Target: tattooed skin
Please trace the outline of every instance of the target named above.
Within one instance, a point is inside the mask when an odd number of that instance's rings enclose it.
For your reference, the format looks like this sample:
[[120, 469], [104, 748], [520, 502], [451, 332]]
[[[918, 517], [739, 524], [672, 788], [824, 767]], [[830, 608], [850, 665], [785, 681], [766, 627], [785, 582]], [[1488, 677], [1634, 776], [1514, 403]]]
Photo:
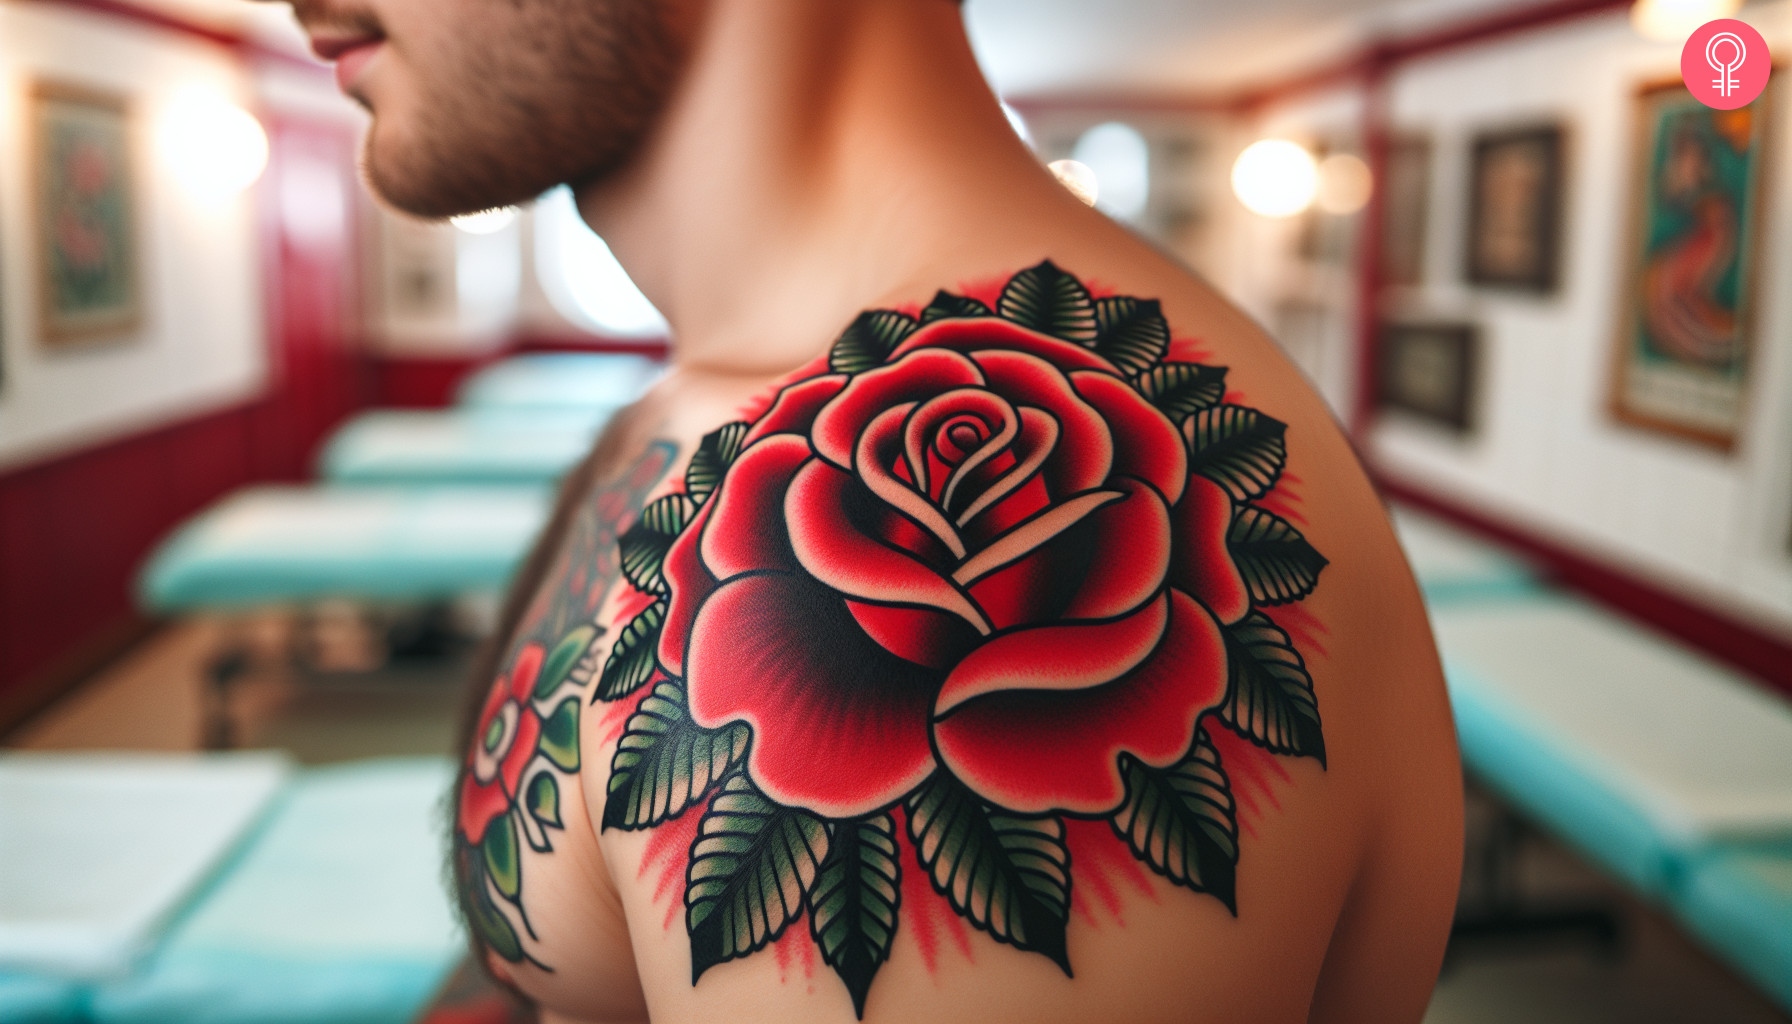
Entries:
[[616, 530], [641, 508], [650, 489], [672, 468], [677, 447], [658, 441], [609, 483], [577, 497], [560, 551], [517, 626], [476, 721], [459, 784], [453, 848], [462, 901], [471, 929], [493, 953], [512, 963], [526, 962], [552, 970], [530, 951], [535, 936], [523, 907], [522, 843], [541, 854], [552, 850], [551, 832], [561, 830], [559, 776], [578, 772], [580, 700], [597, 671], [593, 650], [606, 632], [596, 616], [620, 575]]
[[[997, 941], [1047, 957], [1070, 974], [1066, 937], [1074, 881], [1065, 820], [1108, 821], [1114, 845], [1167, 880], [1237, 908], [1238, 826], [1222, 731], [1277, 755], [1326, 757], [1319, 714], [1306, 662], [1274, 610], [1306, 598], [1327, 563], [1273, 501], [1287, 456], [1285, 424], [1229, 399], [1224, 368], [1173, 357], [1172, 334], [1155, 300], [1097, 295], [1049, 261], [1021, 272], [984, 299], [942, 292], [923, 310], [875, 310], [860, 315], [817, 365], [787, 381], [761, 413], [707, 434], [673, 488], [646, 505], [614, 548], [633, 601], [589, 696], [628, 715], [610, 770], [602, 828], [641, 831], [695, 814], [682, 899], [695, 985], [710, 967], [760, 951], [805, 917], [810, 939], [847, 988], [858, 1015], [901, 926], [902, 873], [919, 870], [956, 914]], [[555, 610], [529, 630], [492, 692], [485, 746], [474, 751], [463, 809], [463, 851], [477, 862], [481, 896], [515, 902], [517, 835], [541, 849], [554, 822], [553, 771], [577, 768], [558, 752], [593, 633], [591, 587], [614, 578], [601, 569], [581, 583], [562, 574]], [[498, 930], [500, 956], [528, 957], [516, 937]], [[543, 759], [506, 745], [513, 734], [539, 745]]]

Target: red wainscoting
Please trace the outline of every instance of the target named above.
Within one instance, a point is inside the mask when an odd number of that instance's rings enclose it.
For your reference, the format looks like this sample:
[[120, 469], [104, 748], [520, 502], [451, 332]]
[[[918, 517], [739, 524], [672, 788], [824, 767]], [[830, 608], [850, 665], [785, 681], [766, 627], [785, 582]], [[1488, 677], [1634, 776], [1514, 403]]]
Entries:
[[184, 518], [236, 487], [259, 480], [303, 478], [316, 446], [327, 430], [364, 403], [368, 388], [350, 333], [358, 322], [353, 206], [343, 207], [340, 223], [304, 230], [302, 243], [291, 236], [279, 205], [280, 176], [301, 163], [314, 183], [321, 168], [332, 168], [350, 205], [355, 195], [355, 137], [339, 125], [265, 116], [272, 146], [269, 169], [257, 192], [264, 249], [270, 376], [266, 392], [252, 401], [0, 474], [0, 731], [52, 697], [72, 672], [121, 639], [140, 634], [131, 596], [135, 573], [153, 546]]

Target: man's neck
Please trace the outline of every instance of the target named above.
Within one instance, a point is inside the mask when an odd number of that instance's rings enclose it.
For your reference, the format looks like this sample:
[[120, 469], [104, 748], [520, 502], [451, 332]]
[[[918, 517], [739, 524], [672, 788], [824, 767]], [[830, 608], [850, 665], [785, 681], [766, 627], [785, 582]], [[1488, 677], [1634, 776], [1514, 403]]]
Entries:
[[621, 174], [580, 190], [581, 211], [673, 326], [675, 359], [683, 365], [729, 374], [776, 374], [818, 354], [855, 312], [868, 306], [925, 297], [945, 273], [993, 273], [1047, 254], [1064, 222], [1102, 221], [1061, 189], [1012, 132], [980, 75], [952, 0], [712, 0], [695, 41], [684, 81], [637, 159]]

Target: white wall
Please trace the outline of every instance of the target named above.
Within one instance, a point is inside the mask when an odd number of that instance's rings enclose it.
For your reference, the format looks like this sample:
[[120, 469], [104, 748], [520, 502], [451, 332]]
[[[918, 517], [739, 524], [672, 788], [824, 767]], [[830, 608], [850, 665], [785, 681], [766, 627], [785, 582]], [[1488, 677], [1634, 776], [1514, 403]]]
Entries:
[[[250, 85], [234, 57], [214, 45], [50, 4], [0, 4], [0, 332], [0, 470], [243, 402], [263, 390], [267, 373], [260, 256], [251, 193], [228, 198], [192, 196], [182, 189], [155, 150], [156, 119], [183, 88], [205, 88], [252, 108]], [[138, 223], [144, 319], [134, 335], [96, 345], [50, 350], [38, 343], [34, 218], [26, 98], [32, 82], [42, 77], [129, 95], [137, 121]]]
[[[1444, 494], [1640, 573], [1677, 592], [1792, 636], [1792, 259], [1792, 82], [1778, 81], [1759, 255], [1756, 349], [1748, 417], [1737, 451], [1729, 455], [1614, 423], [1605, 411], [1627, 253], [1635, 123], [1631, 103], [1637, 84], [1678, 74], [1678, 47], [1644, 42], [1616, 13], [1440, 55], [1403, 68], [1392, 81], [1392, 119], [1396, 129], [1423, 129], [1433, 134], [1432, 196], [1424, 286], [1411, 297], [1420, 310], [1475, 321], [1484, 329], [1479, 429], [1466, 441], [1400, 421], [1383, 422], [1372, 439], [1371, 457], [1391, 477]], [[1567, 220], [1561, 289], [1549, 297], [1526, 297], [1466, 287], [1461, 283], [1470, 136], [1485, 127], [1559, 118], [1568, 124]], [[1751, 6], [1746, 16], [1781, 54], [1792, 52], [1792, 4]]]
[[[1363, 98], [1354, 87], [1340, 87], [1286, 100], [1235, 126], [1218, 149], [1213, 201], [1217, 226], [1205, 271], [1217, 287], [1260, 323], [1306, 374], [1338, 416], [1347, 416], [1352, 408], [1357, 376], [1354, 349], [1356, 297], [1354, 232], [1359, 215], [1333, 219], [1327, 229], [1341, 231], [1344, 257], [1336, 262], [1304, 258], [1298, 251], [1304, 216], [1274, 219], [1251, 213], [1235, 198], [1230, 185], [1231, 167], [1245, 147], [1262, 138], [1284, 138], [1309, 147], [1359, 151]], [[1311, 312], [1304, 324], [1291, 323], [1290, 312], [1302, 306]]]

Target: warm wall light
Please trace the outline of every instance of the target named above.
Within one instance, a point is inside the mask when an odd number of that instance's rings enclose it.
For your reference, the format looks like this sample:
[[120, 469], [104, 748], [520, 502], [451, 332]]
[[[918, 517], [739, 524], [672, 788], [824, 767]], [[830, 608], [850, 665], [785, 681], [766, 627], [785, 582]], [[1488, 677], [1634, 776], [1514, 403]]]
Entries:
[[163, 157], [187, 190], [199, 198], [229, 197], [241, 192], [257, 182], [268, 164], [269, 140], [260, 122], [246, 110], [218, 96], [198, 90], [178, 95], [166, 110], [161, 125], [160, 140]]
[[458, 229], [469, 234], [478, 235], [494, 234], [504, 229], [516, 220], [519, 212], [515, 206], [504, 206], [450, 218], [450, 223]]
[[1681, 44], [1700, 26], [1711, 20], [1733, 17], [1741, 8], [1743, 0], [1636, 0], [1631, 9], [1632, 25], [1638, 33], [1651, 40]]
[[1099, 181], [1093, 169], [1078, 161], [1071, 159], [1060, 159], [1051, 162], [1047, 167], [1065, 188], [1087, 205], [1094, 206], [1099, 196]]
[[1359, 157], [1346, 153], [1336, 153], [1327, 157], [1318, 164], [1316, 203], [1323, 212], [1335, 215], [1346, 215], [1357, 211], [1367, 204], [1373, 189], [1372, 174], [1367, 164]]
[[1318, 186], [1317, 166], [1311, 154], [1303, 147], [1291, 141], [1279, 139], [1263, 139], [1252, 144], [1241, 153], [1234, 165], [1231, 176], [1233, 190], [1241, 202], [1253, 212], [1266, 217], [1287, 217], [1304, 210], [1313, 202]]

